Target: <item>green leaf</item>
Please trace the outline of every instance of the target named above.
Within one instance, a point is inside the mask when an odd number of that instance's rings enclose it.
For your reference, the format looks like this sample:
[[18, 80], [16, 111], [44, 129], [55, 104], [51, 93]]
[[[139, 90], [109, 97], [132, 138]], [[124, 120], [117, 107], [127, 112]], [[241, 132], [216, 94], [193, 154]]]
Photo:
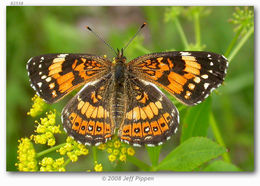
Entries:
[[144, 171], [148, 171], [151, 170], [151, 167], [145, 163], [134, 156], [131, 156], [127, 155], [127, 160], [135, 165], [140, 168], [140, 170]]
[[242, 171], [241, 169], [234, 165], [230, 163], [225, 162], [221, 160], [217, 160], [219, 161], [215, 161], [208, 165], [203, 171], [223, 171], [227, 172], [228, 170], [228, 172], [233, 171]]
[[150, 160], [152, 164], [152, 166], [156, 166], [158, 163], [160, 152], [162, 146], [149, 147], [147, 146], [146, 145], [146, 149], [150, 158]]
[[219, 156], [225, 152], [225, 148], [221, 146], [209, 139], [204, 137], [192, 137], [184, 142], [175, 149], [168, 154], [159, 164], [156, 168], [156, 170], [185, 171], [191, 171], [195, 169], [197, 167], [210, 160]]
[[188, 139], [188, 138], [198, 136], [204, 136], [204, 138], [207, 134], [209, 125], [209, 116], [211, 108], [211, 97], [210, 97], [207, 99], [202, 103], [189, 109], [187, 113], [183, 122], [182, 129], [181, 143]]

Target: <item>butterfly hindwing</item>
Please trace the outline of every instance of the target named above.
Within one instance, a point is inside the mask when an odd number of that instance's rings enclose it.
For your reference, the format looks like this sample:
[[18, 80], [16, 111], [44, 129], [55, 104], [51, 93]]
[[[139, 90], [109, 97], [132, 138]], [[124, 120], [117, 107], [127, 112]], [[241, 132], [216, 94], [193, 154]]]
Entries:
[[110, 139], [114, 132], [115, 127], [111, 123], [109, 108], [109, 100], [111, 100], [111, 74], [107, 74], [107, 75], [98, 80], [88, 83], [77, 95], [73, 97], [63, 110], [62, 113], [62, 119], [64, 127], [68, 134], [78, 141], [84, 144], [91, 145], [97, 145], [105, 142]]
[[201, 102], [208, 96], [211, 91], [220, 86], [223, 81], [227, 71], [228, 63], [227, 59], [221, 55], [209, 52], [179, 52], [169, 52], [155, 53], [142, 56], [133, 60], [128, 64], [128, 68], [132, 73], [141, 78], [143, 78], [156, 84], [164, 88], [173, 95], [179, 100], [183, 103], [189, 105], [193, 105]]
[[177, 131], [179, 116], [178, 111], [169, 99], [157, 88], [153, 84], [143, 80], [139, 80], [133, 77], [127, 80], [126, 85], [127, 105], [124, 122], [121, 125], [118, 132], [118, 135], [120, 139], [128, 143], [138, 146], [146, 144], [149, 145], [159, 145], [167, 139], [169, 139], [172, 134]]
[[49, 103], [55, 102], [82, 84], [101, 76], [110, 68], [111, 62], [104, 58], [86, 54], [48, 54], [31, 58], [28, 62], [27, 65], [28, 74], [31, 82], [31, 85], [35, 90], [39, 96]]

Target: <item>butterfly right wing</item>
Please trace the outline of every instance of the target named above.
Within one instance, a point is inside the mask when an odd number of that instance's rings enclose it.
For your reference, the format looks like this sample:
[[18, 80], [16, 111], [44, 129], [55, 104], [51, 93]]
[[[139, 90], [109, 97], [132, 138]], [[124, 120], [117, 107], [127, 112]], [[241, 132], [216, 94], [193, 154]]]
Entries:
[[86, 54], [48, 54], [31, 58], [27, 64], [27, 68], [32, 88], [36, 91], [39, 96], [49, 103], [53, 103], [57, 101], [73, 90], [78, 87], [84, 83], [91, 81], [100, 77], [109, 72], [111, 66], [111, 62], [105, 58], [97, 56]]
[[64, 126], [65, 131], [77, 141], [83, 144], [88, 145], [97, 145], [101, 143], [105, 143], [114, 133], [115, 127], [110, 118], [111, 115], [109, 109], [111, 97], [112, 82], [111, 73], [95, 81], [87, 83], [77, 95], [73, 97], [63, 110], [62, 113], [62, 122]]

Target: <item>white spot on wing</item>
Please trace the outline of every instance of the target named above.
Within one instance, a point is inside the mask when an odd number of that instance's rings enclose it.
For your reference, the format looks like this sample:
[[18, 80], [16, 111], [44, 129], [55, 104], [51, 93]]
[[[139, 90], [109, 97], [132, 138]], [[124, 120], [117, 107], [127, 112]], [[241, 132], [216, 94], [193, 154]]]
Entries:
[[28, 60], [27, 64], [27, 66], [29, 62], [30, 64], [30, 61], [34, 58], [32, 57]]
[[204, 83], [204, 88], [207, 89], [209, 85], [209, 83]]
[[68, 55], [70, 54], [61, 54], [56, 57], [64, 58]]
[[51, 77], [47, 77], [49, 78], [46, 78], [46, 82], [50, 82], [52, 78]]
[[82, 142], [78, 140], [76, 141], [80, 144], [82, 144]]
[[102, 142], [98, 142], [94, 145], [97, 146], [99, 145], [102, 144]]
[[40, 88], [42, 86], [42, 82], [38, 82], [37, 84]]
[[226, 61], [227, 59], [223, 54], [222, 56]]
[[141, 145], [136, 143], [133, 143], [133, 146], [137, 147], [141, 147]]
[[189, 52], [180, 52], [180, 54], [184, 56], [191, 55], [191, 53]]
[[208, 75], [206, 74], [205, 74], [201, 76], [203, 79], [208, 79]]

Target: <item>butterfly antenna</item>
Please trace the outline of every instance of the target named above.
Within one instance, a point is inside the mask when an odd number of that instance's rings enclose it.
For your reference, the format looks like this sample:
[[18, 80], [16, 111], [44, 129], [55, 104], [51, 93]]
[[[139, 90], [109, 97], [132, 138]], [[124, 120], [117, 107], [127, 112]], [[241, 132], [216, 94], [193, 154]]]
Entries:
[[105, 44], [117, 55], [117, 53], [111, 45], [110, 45], [102, 38], [88, 26], [85, 27], [91, 32], [99, 39]]
[[139, 33], [144, 27], [145, 25], [146, 27], [146, 22], [144, 22], [135, 34], [128, 42], [123, 49], [125, 52], [126, 49], [133, 40]]

